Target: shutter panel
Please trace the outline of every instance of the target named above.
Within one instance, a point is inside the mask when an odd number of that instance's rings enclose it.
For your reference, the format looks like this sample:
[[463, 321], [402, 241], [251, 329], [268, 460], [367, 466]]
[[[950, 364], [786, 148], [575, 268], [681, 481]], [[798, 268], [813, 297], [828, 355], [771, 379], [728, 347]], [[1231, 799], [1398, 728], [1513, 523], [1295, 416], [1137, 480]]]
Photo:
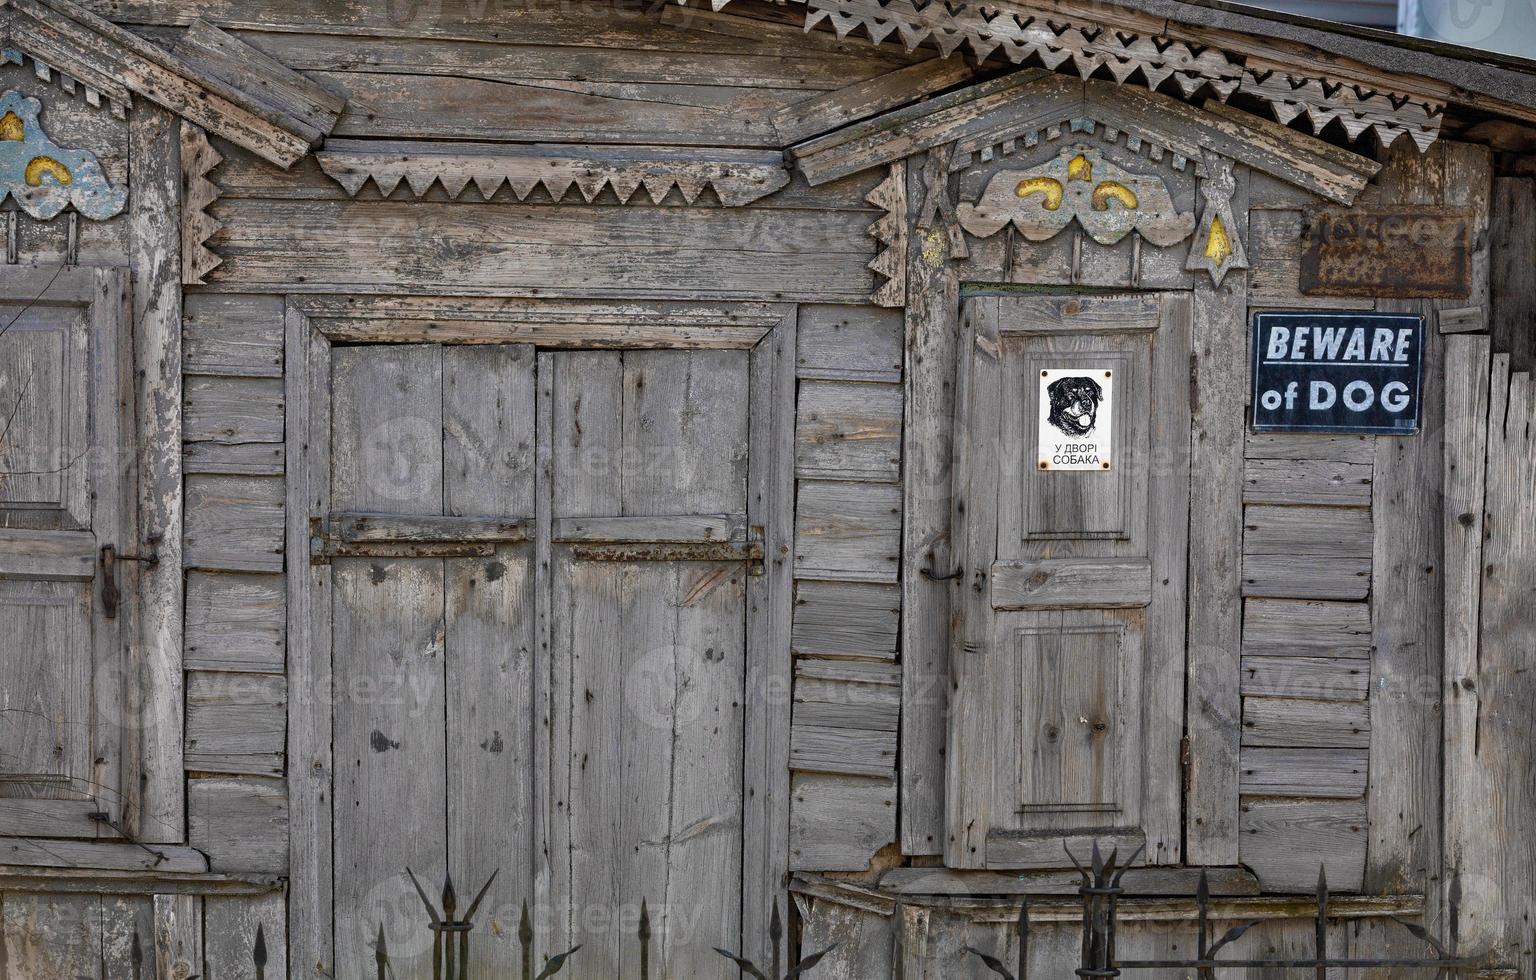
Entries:
[[87, 837], [115, 836], [103, 820], [121, 825], [127, 808], [122, 775], [123, 733], [137, 730], [123, 715], [129, 703], [124, 645], [132, 619], [134, 564], [117, 561], [114, 570], [121, 603], [112, 609], [103, 597], [101, 548], [131, 555], [140, 551], [128, 521], [127, 479], [133, 402], [126, 361], [128, 313], [126, 276], [119, 270], [72, 269], [57, 274], [17, 269], [0, 277], [0, 529], [0, 678], [0, 835]]
[[1094, 297], [981, 297], [967, 301], [959, 396], [955, 529], [964, 574], [952, 661], [954, 680], [948, 803], [948, 860], [956, 867], [1024, 868], [1066, 864], [1063, 840], [1082, 853], [1092, 839], [1127, 850], [1151, 842], [1153, 862], [1177, 860], [1179, 774], [1171, 765], [1182, 726], [1176, 712], [1147, 709], [1149, 689], [1182, 684], [1188, 477], [1188, 300], [1174, 295]]

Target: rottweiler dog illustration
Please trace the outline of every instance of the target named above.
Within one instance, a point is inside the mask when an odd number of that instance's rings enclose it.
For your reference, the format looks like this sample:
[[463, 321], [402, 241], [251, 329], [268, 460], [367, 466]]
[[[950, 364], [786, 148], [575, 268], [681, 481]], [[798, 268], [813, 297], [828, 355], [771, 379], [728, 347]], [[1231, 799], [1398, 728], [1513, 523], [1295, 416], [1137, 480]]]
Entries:
[[1097, 411], [1104, 396], [1100, 385], [1091, 378], [1084, 376], [1071, 376], [1062, 378], [1050, 384], [1047, 389], [1050, 401], [1050, 413], [1047, 421], [1067, 436], [1085, 436], [1095, 428]]

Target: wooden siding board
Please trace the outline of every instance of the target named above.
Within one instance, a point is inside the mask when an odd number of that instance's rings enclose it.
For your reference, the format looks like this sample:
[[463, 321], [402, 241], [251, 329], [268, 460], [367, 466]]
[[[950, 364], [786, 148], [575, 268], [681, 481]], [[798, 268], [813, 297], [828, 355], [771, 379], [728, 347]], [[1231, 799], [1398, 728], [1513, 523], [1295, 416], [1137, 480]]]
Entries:
[[791, 651], [801, 655], [825, 655], [895, 659], [899, 629], [900, 593], [894, 585], [801, 581], [796, 584], [796, 594]]
[[[186, 374], [282, 378], [283, 338], [283, 301], [278, 297], [192, 293], [185, 298], [182, 319], [183, 333], [182, 366]], [[271, 171], [271, 167], [263, 163], [257, 165]]]
[[1312, 656], [1369, 658], [1371, 650], [1370, 607], [1368, 603], [1250, 598], [1244, 602], [1243, 656]]
[[896, 832], [896, 785], [894, 779], [803, 773], [793, 774], [791, 788], [792, 802], [789, 845], [791, 870], [836, 871], [863, 871], [868, 869], [875, 854], [894, 840]]
[[1361, 701], [1366, 698], [1371, 675], [1371, 664], [1367, 660], [1268, 656], [1244, 659], [1242, 663], [1241, 693], [1245, 696], [1296, 698], [1323, 700]]
[[288, 867], [288, 803], [286, 789], [281, 781], [255, 778], [210, 778], [190, 780], [188, 786], [189, 836], [190, 843], [208, 855], [211, 871], [286, 874]]
[[891, 485], [807, 480], [800, 482], [796, 512], [795, 575], [799, 578], [851, 581], [895, 582], [900, 558], [901, 510], [901, 488]]
[[1326, 871], [1330, 889], [1349, 892], [1362, 888], [1366, 843], [1366, 808], [1363, 800], [1328, 801], [1269, 799], [1243, 801], [1240, 817], [1241, 834], [1240, 855], [1243, 864], [1252, 869], [1266, 892], [1311, 893], [1315, 890], [1320, 866]]
[[230, 444], [251, 443], [280, 443], [283, 439], [282, 381], [277, 378], [206, 377], [193, 375], [185, 379], [183, 409], [183, 437], [187, 442], [208, 441]]
[[188, 568], [234, 571], [279, 572], [283, 570], [284, 504], [284, 481], [278, 478], [192, 475], [185, 482], [185, 506], [184, 561]]
[[875, 307], [804, 304], [799, 309], [799, 335], [797, 349], [797, 375], [803, 379], [899, 382], [902, 378], [903, 356], [903, 332], [900, 311]]
[[875, 248], [866, 234], [869, 213], [752, 208], [588, 207], [521, 205], [506, 208], [390, 202], [362, 209], [349, 202], [281, 202], [225, 199], [213, 207], [214, 216], [227, 226], [212, 241], [225, 263], [209, 274], [210, 283], [233, 288], [286, 288], [293, 291], [374, 292], [458, 293], [478, 295], [631, 296], [638, 290], [674, 298], [759, 298], [863, 302], [874, 280], [867, 267]]
[[286, 732], [287, 682], [281, 675], [193, 670], [187, 674], [186, 739], [186, 769], [197, 772], [260, 775], [281, 775], [284, 770], [284, 747]]
[[902, 388], [893, 384], [844, 383], [803, 380], [799, 387], [796, 439], [796, 475], [802, 479], [835, 479], [894, 483], [900, 480], [902, 408]]

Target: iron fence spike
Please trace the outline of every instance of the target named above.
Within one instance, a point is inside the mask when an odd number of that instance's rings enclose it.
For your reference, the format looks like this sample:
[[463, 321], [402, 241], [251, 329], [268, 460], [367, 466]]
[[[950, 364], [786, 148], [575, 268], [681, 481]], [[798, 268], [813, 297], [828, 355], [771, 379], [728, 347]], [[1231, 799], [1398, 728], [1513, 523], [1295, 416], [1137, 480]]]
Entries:
[[267, 964], [268, 954], [264, 932], [264, 925], [259, 924], [257, 930], [253, 952], [253, 959], [256, 966], [263, 967]]
[[775, 900], [772, 910], [769, 927], [769, 937], [777, 944], [782, 937], [783, 931], [783, 927], [777, 900]]
[[457, 902], [457, 898], [454, 887], [451, 872], [446, 872], [442, 892], [443, 913], [446, 921], [454, 921]]
[[639, 917], [638, 934], [641, 939], [649, 939], [651, 936], [651, 927], [647, 901], [642, 897], [642, 904]]
[[518, 931], [519, 942], [525, 946], [533, 941], [534, 935], [526, 898], [524, 898], [521, 907], [521, 913]]
[[464, 917], [465, 922], [473, 920], [477, 910], [492, 884], [496, 879], [499, 874], [499, 868], [494, 870], [472, 902]]
[[1123, 879], [1125, 873], [1129, 870], [1145, 848], [1145, 843], [1141, 843], [1114, 875], [1112, 883], [1113, 887], [1118, 887]]
[[407, 865], [406, 872], [423, 904], [428, 912], [431, 923], [435, 926], [440, 925], [442, 920], [436, 908], [428, 897], [413, 871]]

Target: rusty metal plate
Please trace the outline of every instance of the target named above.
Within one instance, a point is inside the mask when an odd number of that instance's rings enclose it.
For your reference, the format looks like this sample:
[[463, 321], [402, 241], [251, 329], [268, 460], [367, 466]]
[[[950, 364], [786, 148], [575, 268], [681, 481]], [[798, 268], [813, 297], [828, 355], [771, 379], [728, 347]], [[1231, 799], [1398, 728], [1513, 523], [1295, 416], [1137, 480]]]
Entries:
[[1469, 212], [1452, 209], [1416, 207], [1344, 209], [1320, 206], [1307, 211], [1300, 276], [1300, 290], [1305, 295], [1351, 297], [1464, 298], [1471, 294], [1472, 221]]

